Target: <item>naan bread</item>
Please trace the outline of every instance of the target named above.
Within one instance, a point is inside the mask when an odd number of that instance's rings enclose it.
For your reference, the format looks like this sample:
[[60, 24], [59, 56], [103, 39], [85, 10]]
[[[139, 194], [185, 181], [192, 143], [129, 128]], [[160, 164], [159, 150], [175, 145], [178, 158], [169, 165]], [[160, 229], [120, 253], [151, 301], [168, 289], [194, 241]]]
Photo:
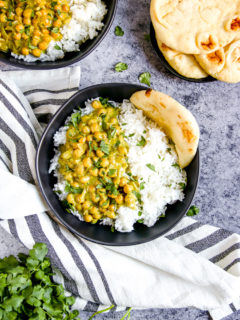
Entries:
[[231, 83], [235, 83], [240, 82], [240, 40], [235, 40], [227, 46], [209, 54], [203, 54], [195, 56], [197, 60], [204, 70], [210, 74], [210, 75], [219, 80]]
[[186, 54], [180, 52], [175, 50], [168, 47], [164, 44], [157, 38], [156, 38], [158, 46], [163, 55], [171, 67], [175, 70], [180, 74], [186, 77], [190, 78], [199, 79], [206, 78], [208, 75], [200, 66], [196, 59], [195, 59], [194, 55]]
[[166, 45], [178, 51], [188, 54], [204, 54], [212, 52], [230, 43], [240, 32], [240, 0], [151, 0], [150, 12], [151, 18], [157, 37]]
[[189, 165], [196, 153], [199, 140], [199, 128], [195, 118], [194, 117], [191, 112], [175, 100], [167, 95], [151, 89], [136, 92], [131, 96], [130, 100], [137, 108], [142, 110], [149, 118], [156, 122], [159, 126], [163, 128], [169, 138], [171, 138], [175, 145], [179, 160], [179, 165], [183, 168]]

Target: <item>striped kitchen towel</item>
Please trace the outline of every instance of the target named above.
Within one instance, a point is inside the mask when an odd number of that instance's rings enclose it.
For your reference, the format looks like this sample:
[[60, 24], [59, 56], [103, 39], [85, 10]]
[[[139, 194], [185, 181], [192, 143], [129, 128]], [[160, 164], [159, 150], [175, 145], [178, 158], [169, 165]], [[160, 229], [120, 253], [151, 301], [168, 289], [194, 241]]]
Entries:
[[36, 149], [39, 138], [49, 119], [59, 106], [77, 90], [80, 79], [80, 67], [75, 67], [48, 71], [9, 71], [0, 73], [0, 193], [1, 197], [0, 216], [0, 225], [29, 249], [36, 242], [46, 242], [56, 274], [55, 280], [62, 283], [66, 289], [77, 297], [75, 307], [81, 310], [96, 311], [113, 304], [115, 307], [112, 312], [123, 310], [130, 306], [134, 308], [178, 308], [191, 306], [209, 311], [214, 320], [222, 319], [240, 308], [240, 236], [219, 228], [202, 224], [188, 217], [184, 218], [180, 223], [165, 236], [145, 244], [127, 247], [108, 247], [95, 244], [77, 237], [53, 220], [46, 212], [47, 208], [38, 192], [34, 163]]

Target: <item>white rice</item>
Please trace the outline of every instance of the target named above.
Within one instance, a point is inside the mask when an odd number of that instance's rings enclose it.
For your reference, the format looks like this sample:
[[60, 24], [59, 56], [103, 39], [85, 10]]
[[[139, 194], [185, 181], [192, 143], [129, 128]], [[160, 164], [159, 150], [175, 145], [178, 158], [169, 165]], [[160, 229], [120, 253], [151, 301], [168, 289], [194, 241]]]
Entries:
[[56, 41], [52, 40], [50, 43], [46, 53], [42, 53], [40, 57], [38, 58], [30, 54], [26, 56], [22, 55], [17, 55], [13, 53], [12, 54], [15, 58], [22, 59], [28, 62], [33, 62], [38, 60], [43, 61], [54, 61], [63, 58], [66, 52], [78, 51], [81, 44], [85, 42], [89, 39], [95, 38], [104, 25], [102, 21], [107, 11], [105, 3], [101, 0], [69, 0], [70, 10], [72, 14], [71, 21], [63, 26], [60, 31], [63, 36], [60, 41]]
[[[124, 100], [122, 104], [117, 104], [120, 108], [119, 123], [125, 133], [126, 139], [129, 145], [128, 161], [133, 176], [136, 176], [138, 181], [144, 183], [144, 189], [140, 190], [142, 202], [142, 209], [140, 209], [140, 204], [136, 211], [124, 206], [119, 207], [117, 218], [114, 220], [106, 218], [101, 221], [102, 224], [114, 226], [117, 231], [124, 232], [131, 232], [134, 228], [134, 224], [140, 219], [142, 223], [149, 227], [153, 226], [160, 217], [164, 215], [168, 204], [172, 204], [178, 200], [183, 201], [184, 195], [182, 184], [186, 184], [186, 172], [177, 166], [178, 158], [174, 146], [170, 144], [164, 132], [153, 122], [145, 117], [142, 112], [134, 107], [128, 100]], [[66, 143], [66, 134], [67, 126], [59, 129], [54, 136], [55, 156], [51, 161], [49, 172], [53, 171], [58, 180], [54, 187], [54, 191], [61, 191], [58, 195], [60, 200], [64, 200], [68, 194], [64, 192], [65, 186], [65, 182], [58, 172], [58, 160], [59, 156], [58, 145]], [[83, 112], [85, 114], [92, 112], [91, 101], [88, 101]], [[142, 136], [146, 139], [146, 146], [137, 146]], [[71, 212], [82, 220], [82, 216], [77, 211]], [[147, 165], [153, 166], [155, 171], [151, 170]], [[68, 117], [66, 123], [70, 122]], [[134, 135], [130, 137], [128, 136], [134, 134]]]

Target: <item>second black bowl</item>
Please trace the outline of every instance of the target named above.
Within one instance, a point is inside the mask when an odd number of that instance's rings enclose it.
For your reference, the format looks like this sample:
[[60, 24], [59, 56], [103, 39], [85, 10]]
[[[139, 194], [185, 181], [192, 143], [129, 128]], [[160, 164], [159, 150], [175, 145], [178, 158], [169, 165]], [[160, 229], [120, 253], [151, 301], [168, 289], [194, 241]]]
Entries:
[[8, 64], [19, 68], [40, 70], [49, 69], [53, 69], [65, 67], [81, 60], [89, 54], [98, 46], [105, 36], [110, 28], [114, 18], [116, 11], [117, 4], [118, 0], [104, 0], [108, 11], [103, 20], [104, 26], [103, 28], [94, 39], [88, 40], [80, 46], [80, 51], [72, 52], [67, 52], [63, 58], [52, 62], [53, 61], [42, 62], [38, 61], [34, 62], [26, 62], [26, 61], [14, 58], [10, 53], [5, 53], [0, 51], [0, 61], [6, 64]]
[[174, 69], [173, 69], [167, 61], [162, 53], [159, 48], [157, 42], [155, 35], [155, 31], [153, 26], [151, 22], [150, 27], [150, 37], [152, 45], [160, 60], [163, 66], [171, 73], [177, 77], [182, 79], [186, 81], [199, 83], [203, 83], [215, 81], [217, 80], [210, 76], [200, 79], [189, 78], [184, 76], [180, 74]]
[[112, 100], [120, 102], [124, 99], [129, 99], [132, 94], [139, 90], [145, 90], [149, 88], [138, 85], [123, 83], [111, 83], [107, 84], [101, 84], [86, 88], [79, 91], [68, 100], [58, 111], [54, 116], [45, 130], [39, 144], [36, 157], [36, 169], [38, 182], [42, 193], [51, 210], [62, 223], [70, 230], [74, 233], [90, 241], [105, 245], [118, 246], [125, 246], [143, 243], [154, 239], [166, 233], [178, 223], [183, 217], [187, 211], [192, 201], [197, 186], [199, 173], [199, 150], [190, 165], [186, 169], [188, 183], [185, 192], [185, 197], [182, 202], [178, 201], [174, 204], [168, 206], [166, 213], [166, 217], [158, 220], [154, 226], [149, 228], [142, 224], [135, 224], [135, 230], [129, 233], [111, 232], [110, 227], [97, 224], [93, 225], [85, 222], [79, 221], [79, 219], [73, 215], [66, 212], [53, 190], [53, 186], [56, 182], [56, 178], [52, 175], [48, 173], [50, 162], [54, 155], [53, 137], [55, 133], [60, 127], [64, 125], [66, 119], [72, 112], [76, 106], [85, 107], [84, 102], [89, 99], [100, 97], [107, 97]]

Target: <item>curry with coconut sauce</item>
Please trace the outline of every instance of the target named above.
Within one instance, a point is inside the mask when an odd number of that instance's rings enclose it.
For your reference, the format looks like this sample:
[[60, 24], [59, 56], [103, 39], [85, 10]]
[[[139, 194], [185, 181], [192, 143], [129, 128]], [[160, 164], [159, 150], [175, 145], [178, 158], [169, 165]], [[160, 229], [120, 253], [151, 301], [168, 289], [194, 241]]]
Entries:
[[40, 57], [41, 53], [46, 51], [52, 39], [56, 41], [61, 40], [62, 36], [59, 30], [62, 26], [70, 21], [71, 17], [70, 7], [67, 0], [59, 0], [55, 1], [45, 0], [0, 0], [0, 51], [8, 52], [9, 50], [15, 54], [22, 55], [32, 54], [36, 57]]
[[119, 108], [116, 108], [106, 101], [108, 100], [103, 98], [102, 102], [95, 100], [92, 102], [93, 112], [87, 115], [81, 116], [81, 111], [73, 114], [66, 133], [66, 143], [60, 146], [59, 171], [66, 182], [65, 190], [68, 194], [64, 202], [68, 210], [77, 210], [83, 217], [86, 222], [96, 223], [99, 219], [108, 218], [115, 219], [119, 207], [124, 205], [133, 209], [137, 209], [137, 202], [141, 202], [139, 190], [139, 182], [131, 175], [127, 157], [129, 147], [124, 138], [124, 133], [119, 124], [118, 120]]

